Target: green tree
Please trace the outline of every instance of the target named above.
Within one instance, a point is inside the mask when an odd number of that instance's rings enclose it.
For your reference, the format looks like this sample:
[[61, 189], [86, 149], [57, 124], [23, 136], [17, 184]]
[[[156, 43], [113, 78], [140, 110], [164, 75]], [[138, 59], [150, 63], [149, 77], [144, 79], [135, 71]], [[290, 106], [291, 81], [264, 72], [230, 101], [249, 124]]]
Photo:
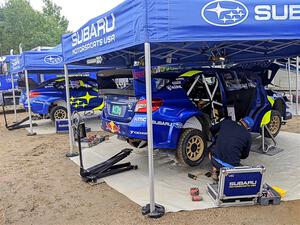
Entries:
[[43, 0], [44, 4], [42, 12], [37, 11], [33, 9], [27, 0], [9, 0], [2, 6], [0, 6], [0, 40], [1, 50], [3, 54], [9, 54], [9, 50], [12, 49], [18, 50], [19, 43], [23, 43], [23, 50], [29, 50], [38, 46], [54, 46], [60, 43], [61, 35], [67, 32], [68, 25], [68, 21], [65, 17], [61, 15], [61, 8], [53, 3], [51, 0]]

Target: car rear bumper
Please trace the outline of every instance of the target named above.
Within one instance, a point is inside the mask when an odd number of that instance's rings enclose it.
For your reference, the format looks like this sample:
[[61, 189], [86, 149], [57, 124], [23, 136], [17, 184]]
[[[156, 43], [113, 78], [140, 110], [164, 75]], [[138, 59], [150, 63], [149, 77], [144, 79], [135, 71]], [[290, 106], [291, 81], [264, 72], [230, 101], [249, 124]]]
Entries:
[[287, 120], [291, 120], [293, 117], [292, 113], [290, 112], [286, 112], [284, 120], [287, 121]]
[[[127, 123], [123, 123], [114, 121], [107, 119], [103, 116], [102, 117], [101, 126], [103, 130], [116, 134], [125, 138], [126, 139], [138, 139], [142, 140], [147, 141], [147, 129], [146, 114], [136, 114], [133, 118], [131, 122]], [[153, 124], [154, 148], [163, 149], [174, 149], [177, 147], [178, 139], [181, 133], [182, 129], [182, 124], [177, 122], [173, 123], [153, 120]]]
[[[36, 114], [47, 115], [49, 112], [49, 103], [47, 102], [36, 100], [33, 99], [29, 102], [31, 102], [31, 108], [32, 112]], [[28, 105], [26, 100], [23, 104], [24, 107], [27, 111], [28, 109]]]
[[127, 123], [118, 122], [107, 119], [102, 117], [101, 124], [102, 129], [111, 133], [119, 135], [128, 138], [147, 140], [147, 131], [146, 120], [140, 120], [140, 122], [133, 122], [137, 120], [134, 118], [131, 122]]

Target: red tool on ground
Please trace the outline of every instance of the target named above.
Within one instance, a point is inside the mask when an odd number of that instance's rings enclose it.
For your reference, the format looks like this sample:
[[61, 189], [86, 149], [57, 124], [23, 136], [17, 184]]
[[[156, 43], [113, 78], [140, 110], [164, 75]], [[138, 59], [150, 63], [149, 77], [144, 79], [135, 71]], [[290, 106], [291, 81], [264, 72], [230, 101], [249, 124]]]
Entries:
[[198, 196], [200, 195], [196, 196], [192, 196], [192, 201], [202, 201], [203, 200], [202, 196]]
[[199, 194], [199, 189], [197, 188], [191, 188], [190, 191], [191, 196], [198, 196]]
[[192, 201], [201, 201], [203, 200], [202, 196], [198, 195], [200, 194], [199, 188], [194, 187], [190, 189], [190, 194], [192, 197]]

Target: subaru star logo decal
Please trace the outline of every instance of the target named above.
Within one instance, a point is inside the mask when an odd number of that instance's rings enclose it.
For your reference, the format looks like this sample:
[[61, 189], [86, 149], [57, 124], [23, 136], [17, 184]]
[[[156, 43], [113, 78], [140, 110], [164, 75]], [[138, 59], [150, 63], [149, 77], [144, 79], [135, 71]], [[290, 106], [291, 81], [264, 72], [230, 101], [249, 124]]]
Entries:
[[246, 6], [242, 3], [238, 1], [234, 0], [214, 0], [205, 5], [202, 10], [202, 16], [205, 21], [213, 25], [223, 27], [227, 27], [237, 25], [243, 22], [248, 18], [249, 12]]
[[44, 60], [47, 64], [58, 64], [62, 62], [63, 60], [61, 56], [55, 55], [49, 55], [45, 57]]

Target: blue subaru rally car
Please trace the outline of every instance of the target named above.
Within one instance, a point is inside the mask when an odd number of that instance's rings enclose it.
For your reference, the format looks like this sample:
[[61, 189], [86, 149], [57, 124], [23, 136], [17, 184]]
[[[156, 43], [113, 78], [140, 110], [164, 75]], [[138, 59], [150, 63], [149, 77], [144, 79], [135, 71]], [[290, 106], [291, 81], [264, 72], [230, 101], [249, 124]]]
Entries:
[[[32, 111], [33, 113], [38, 114], [42, 116], [50, 115], [51, 120], [53, 121], [57, 119], [67, 119], [67, 105], [66, 101], [65, 80], [64, 78], [57, 78], [55, 79], [51, 79], [42, 83], [30, 91], [30, 100]], [[76, 111], [101, 110], [104, 105], [103, 99], [99, 97], [99, 91], [98, 84], [97, 80], [87, 77], [70, 77], [70, 99], [71, 107], [72, 111]], [[23, 104], [25, 109], [29, 108], [28, 107], [26, 95], [24, 92], [20, 100]]]
[[[250, 116], [255, 122], [252, 132], [260, 132], [263, 123], [267, 124], [273, 136], [277, 136], [283, 122], [291, 118], [291, 114], [286, 112], [287, 105], [282, 97], [275, 98], [276, 94], [266, 89], [272, 81], [279, 68], [273, 64], [265, 68], [260, 68], [256, 70], [247, 70], [243, 68], [229, 69], [218, 69], [202, 68], [198, 69], [174, 71], [154, 74], [152, 86], [153, 92], [153, 100], [152, 104], [153, 116], [154, 148], [161, 149], [175, 149], [178, 160], [182, 163], [189, 166], [198, 166], [204, 158], [207, 147], [207, 143], [211, 138], [210, 129], [211, 125], [219, 122], [224, 118], [229, 116], [237, 121], [246, 116]], [[134, 91], [134, 86], [145, 86], [142, 80], [137, 80], [138, 85], [132, 85], [122, 90], [101, 90], [105, 98], [105, 105], [102, 115], [102, 129], [115, 134], [135, 147], [144, 147], [147, 143], [146, 104], [145, 91]]]

